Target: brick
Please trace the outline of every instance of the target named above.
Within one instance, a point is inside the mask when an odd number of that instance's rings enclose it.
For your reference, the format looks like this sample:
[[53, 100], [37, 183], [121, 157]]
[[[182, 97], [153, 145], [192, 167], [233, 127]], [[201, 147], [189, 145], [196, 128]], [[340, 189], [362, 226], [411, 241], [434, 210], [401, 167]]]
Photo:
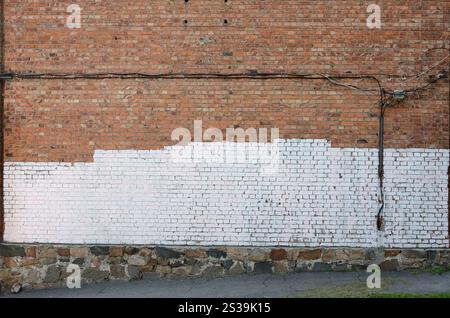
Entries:
[[[372, 211], [378, 210], [378, 96], [332, 84], [324, 79], [227, 79], [203, 79], [17, 80], [6, 81], [4, 108], [4, 170], [5, 241], [40, 243], [165, 245], [240, 246], [314, 248], [318, 246], [364, 248], [373, 246], [376, 235]], [[181, 2], [168, 6], [165, 0], [137, 1], [119, 12], [107, 2], [80, 0], [83, 16], [81, 29], [69, 31], [64, 25], [67, 3], [43, 0], [39, 1], [21, 1], [19, 5], [4, 6], [5, 25], [20, 26], [5, 29], [4, 69], [9, 71], [74, 73], [79, 72], [212, 73], [285, 72], [351, 74], [391, 74], [396, 76], [378, 76], [387, 91], [422, 86], [442, 68], [436, 68], [423, 76], [404, 81], [400, 75], [413, 75], [445, 58], [445, 49], [425, 53], [422, 48], [439, 48], [448, 34], [449, 22], [441, 20], [448, 1], [438, 0], [417, 6], [407, 1], [390, 1], [388, 12], [397, 12], [401, 16], [383, 13], [381, 29], [369, 30], [365, 24], [366, 8], [356, 1], [329, 1], [326, 6], [317, 1], [269, 1], [263, 6], [255, 6], [253, 1], [227, 5], [200, 0], [188, 8]], [[391, 249], [448, 248], [448, 182], [447, 169], [449, 158], [448, 77], [420, 93], [420, 99], [410, 98], [388, 109], [385, 122], [385, 222], [387, 237], [383, 245]], [[176, 151], [170, 137], [174, 127], [192, 128], [193, 120], [203, 118], [204, 127], [280, 128], [279, 149], [283, 160], [273, 176], [263, 175], [267, 165], [260, 163], [203, 165], [170, 161]], [[345, 83], [376, 89], [374, 80], [346, 79]], [[255, 262], [267, 262], [270, 252], [257, 250], [248, 256]], [[107, 256], [112, 250], [94, 247], [90, 254]], [[115, 29], [104, 29], [104, 21], [122, 21]], [[227, 258], [244, 259], [246, 252], [228, 253]], [[339, 254], [337, 258], [359, 259], [361, 254]], [[71, 252], [71, 257], [86, 258], [88, 251]], [[129, 248], [123, 252], [129, 256], [140, 253], [139, 248]], [[217, 145], [204, 143], [205, 153], [211, 153]], [[316, 252], [305, 252], [300, 257], [317, 259]], [[256, 21], [259, 25], [251, 35], [245, 33]], [[160, 250], [161, 257], [183, 256]], [[287, 259], [295, 261], [297, 252], [288, 252]], [[80, 212], [90, 211], [88, 216], [80, 221]], [[189, 145], [186, 150], [198, 153], [196, 146]], [[323, 254], [322, 261], [335, 257]], [[92, 54], [93, 46], [102, 48]], [[215, 157], [203, 159], [210, 164]], [[132, 206], [132, 214], [123, 210]], [[228, 26], [221, 23], [226, 15]], [[301, 17], [288, 12], [302, 12]], [[239, 148], [231, 154], [242, 154]]]

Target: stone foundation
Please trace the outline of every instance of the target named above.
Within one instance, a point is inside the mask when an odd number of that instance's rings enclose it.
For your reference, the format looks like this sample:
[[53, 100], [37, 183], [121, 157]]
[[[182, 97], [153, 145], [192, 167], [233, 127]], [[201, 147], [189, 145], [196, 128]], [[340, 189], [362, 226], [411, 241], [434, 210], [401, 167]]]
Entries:
[[450, 249], [436, 250], [332, 248], [321, 248], [313, 249], [291, 248], [195, 247], [129, 246], [92, 246], [25, 244], [0, 244], [0, 280], [3, 292], [18, 283], [25, 289], [66, 287], [67, 270], [68, 264], [76, 264], [81, 268], [82, 284], [114, 280], [131, 280], [164, 277], [217, 277], [231, 275], [267, 273], [282, 274], [292, 272], [342, 271], [365, 270], [369, 264], [379, 264], [382, 270], [387, 271], [410, 269], [423, 269], [434, 266], [450, 267]]

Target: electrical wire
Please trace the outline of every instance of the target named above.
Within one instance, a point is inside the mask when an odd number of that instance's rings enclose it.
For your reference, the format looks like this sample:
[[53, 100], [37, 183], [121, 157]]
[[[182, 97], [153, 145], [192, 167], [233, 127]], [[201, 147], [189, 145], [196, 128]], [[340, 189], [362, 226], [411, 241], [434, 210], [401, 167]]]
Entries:
[[[352, 84], [339, 82], [338, 80], [346, 79], [350, 80], [365, 79], [380, 81], [377, 76], [373, 75], [351, 74], [336, 74], [310, 73], [288, 73], [284, 72], [266, 73], [251, 72], [245, 73], [158, 73], [126, 72], [122, 73], [118, 72], [96, 73], [13, 73], [0, 73], [0, 79], [49, 79], [47, 80], [58, 79], [212, 79], [216, 78], [227, 79], [258, 79], [262, 80], [277, 79], [325, 79], [335, 85], [345, 87], [356, 90], [370, 92], [379, 92], [381, 88], [363, 88]], [[448, 69], [442, 74], [438, 74], [434, 80], [424, 86], [404, 90], [405, 93], [417, 92], [427, 88], [442, 78], [448, 76]], [[417, 78], [439, 65], [449, 57], [447, 57], [420, 74], [407, 76], [411, 78]], [[394, 92], [383, 88], [386, 95], [394, 95]], [[393, 75], [385, 75], [383, 76], [396, 77]]]
[[406, 81], [412, 80], [413, 79], [417, 79], [421, 77], [423, 75], [427, 73], [433, 69], [440, 65], [446, 60], [450, 57], [450, 54], [444, 58], [430, 67], [426, 69], [426, 70], [408, 78]]

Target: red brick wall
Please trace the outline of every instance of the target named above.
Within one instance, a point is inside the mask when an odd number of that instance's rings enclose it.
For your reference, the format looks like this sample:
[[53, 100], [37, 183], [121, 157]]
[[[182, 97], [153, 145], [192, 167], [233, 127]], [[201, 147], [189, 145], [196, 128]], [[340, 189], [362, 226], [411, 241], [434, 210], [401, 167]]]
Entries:
[[[249, 68], [261, 71], [339, 72], [400, 74], [420, 72], [436, 58], [444, 56], [448, 48], [449, 22], [449, 2], [445, 0], [401, 0], [377, 1], [343, 0], [336, 1], [320, 0], [249, 1], [235, 0], [190, 0], [186, 6], [184, 0], [138, 0], [126, 4], [121, 0], [97, 1], [91, 0], [69, 1], [39, 0], [6, 0], [7, 42], [6, 60], [8, 69], [19, 71], [141, 71], [154, 72], [235, 71], [246, 72]], [[375, 1], [382, 6], [382, 29], [369, 30], [366, 25], [366, 7]], [[82, 9], [82, 29], [71, 30], [64, 27], [67, 18], [66, 7], [71, 3], [78, 3]], [[228, 19], [229, 23], [224, 27], [223, 19]], [[211, 43], [202, 45], [208, 37]], [[225, 52], [233, 53], [229, 57]], [[182, 22], [188, 20], [187, 26]]]
[[[124, 1], [77, 1], [82, 9], [82, 29], [65, 28], [67, 1], [5, 0], [6, 33], [5, 54], [6, 70], [17, 72], [131, 72], [163, 73], [168, 72], [240, 73], [255, 69], [259, 72], [320, 72], [327, 73], [412, 75], [423, 71], [448, 55], [450, 1], [379, 1], [382, 8], [382, 29], [368, 29], [366, 25], [366, 7], [373, 1], [250, 1], [192, 0], [186, 5], [184, 1], [136, 1], [124, 7]], [[203, 119], [205, 126], [279, 127], [283, 138], [327, 138], [336, 146], [376, 147], [378, 140], [378, 96], [376, 92], [368, 94], [333, 85], [323, 80], [225, 80], [221, 79], [207, 80], [124, 80], [15, 80], [7, 83], [5, 109], [5, 154], [8, 161], [91, 161], [94, 149], [157, 148], [170, 144], [170, 132], [177, 127], [191, 127], [194, 119]], [[444, 79], [429, 90], [388, 111], [386, 115], [386, 147], [425, 147], [448, 148], [449, 141], [448, 98], [448, 79]], [[428, 75], [436, 74], [448, 65], [444, 63], [418, 79], [406, 80], [377, 75], [387, 89], [410, 88], [427, 84]], [[377, 88], [375, 81], [359, 80], [352, 83], [365, 87]]]
[[[165, 0], [105, 1], [83, 0], [75, 1], [82, 9], [82, 25], [80, 29], [65, 28], [67, 6], [74, 1], [34, 0], [5, 0], [5, 70], [17, 73], [43, 72], [60, 73], [128, 72], [163, 73], [246, 73], [250, 71], [363, 75], [375, 75], [387, 90], [421, 87], [449, 65], [444, 59], [449, 53], [450, 1], [444, 0], [403, 1], [393, 0], [376, 1], [382, 8], [382, 29], [368, 29], [366, 7], [374, 1], [350, 0], [329, 1], [313, 0], [260, 1], [224, 0]], [[222, 128], [237, 125], [243, 127], [279, 127], [281, 138], [327, 138], [336, 147], [378, 147], [378, 92], [368, 93], [334, 85], [325, 80], [287, 79], [260, 80], [256, 79], [151, 79], [67, 80], [15, 79], [6, 83], [4, 118], [5, 161], [92, 161], [95, 149], [157, 149], [172, 143], [170, 133], [176, 127], [192, 127], [194, 119], [203, 119], [205, 128], [211, 125]], [[411, 95], [406, 101], [386, 111], [385, 146], [395, 148], [449, 148], [449, 75], [428, 90]], [[344, 80], [344, 82], [366, 88], [378, 88], [374, 80]], [[445, 61], [428, 72], [424, 72], [440, 61]], [[419, 78], [409, 77], [422, 72]]]
[[[142, 80], [31, 80], [8, 82], [6, 92], [6, 128], [5, 132], [6, 150], [6, 160], [19, 161], [91, 161], [94, 149], [156, 149], [172, 143], [170, 139], [172, 130], [178, 127], [192, 127], [194, 119], [203, 119], [205, 128], [211, 126], [222, 128], [238, 125], [244, 128], [253, 127], [279, 127], [281, 138], [327, 138], [334, 146], [349, 147], [376, 147], [378, 142], [378, 97], [335, 87], [320, 80], [311, 81], [297, 80], [160, 80], [154, 81]], [[448, 144], [448, 100], [445, 94], [446, 84], [442, 82], [436, 89], [425, 94], [426, 98], [408, 103], [388, 111], [386, 121], [386, 147], [427, 147], [446, 148]]]

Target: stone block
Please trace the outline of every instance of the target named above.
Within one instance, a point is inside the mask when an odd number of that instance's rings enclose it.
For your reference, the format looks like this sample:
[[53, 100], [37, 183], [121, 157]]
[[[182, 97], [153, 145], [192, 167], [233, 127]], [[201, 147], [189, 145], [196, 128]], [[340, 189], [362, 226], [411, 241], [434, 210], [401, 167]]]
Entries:
[[288, 254], [286, 250], [281, 248], [279, 249], [272, 249], [270, 255], [270, 259], [273, 261], [277, 261], [286, 260], [287, 258], [287, 254]]
[[44, 280], [44, 283], [56, 283], [60, 280], [62, 271], [61, 267], [60, 267], [56, 265], [52, 265], [47, 268]]
[[319, 249], [305, 249], [299, 251], [299, 259], [304, 260], [316, 260], [321, 258], [321, 250]]
[[84, 269], [82, 272], [82, 278], [88, 281], [97, 282], [108, 280], [110, 273], [109, 271], [104, 271], [97, 268], [92, 268], [91, 267]]
[[18, 256], [21, 257], [25, 257], [26, 255], [25, 249], [23, 246], [13, 245], [0, 244], [0, 256], [9, 257], [14, 257]]
[[148, 257], [141, 256], [137, 255], [132, 255], [128, 257], [127, 262], [129, 265], [138, 266], [142, 266], [146, 265], [148, 261]]
[[58, 248], [57, 251], [58, 256], [63, 257], [69, 257], [70, 255], [70, 249], [68, 248]]
[[183, 254], [183, 253], [176, 251], [175, 250], [163, 247], [156, 247], [155, 250], [157, 257], [164, 258], [162, 259], [166, 259], [175, 258], [173, 259], [179, 258], [184, 255]]
[[84, 258], [88, 256], [88, 248], [86, 247], [74, 247], [70, 248], [70, 256], [77, 258]]
[[112, 257], [119, 257], [123, 256], [123, 247], [110, 247], [109, 250], [109, 256]]
[[95, 256], [108, 255], [109, 255], [109, 246], [93, 246], [91, 247], [90, 248], [90, 253]]
[[399, 267], [399, 264], [397, 259], [393, 259], [389, 260], [386, 260], [384, 261], [379, 265], [381, 270], [384, 271], [398, 271]]
[[207, 257], [207, 253], [204, 250], [200, 249], [189, 249], [184, 252], [186, 257], [189, 258], [205, 258]]

